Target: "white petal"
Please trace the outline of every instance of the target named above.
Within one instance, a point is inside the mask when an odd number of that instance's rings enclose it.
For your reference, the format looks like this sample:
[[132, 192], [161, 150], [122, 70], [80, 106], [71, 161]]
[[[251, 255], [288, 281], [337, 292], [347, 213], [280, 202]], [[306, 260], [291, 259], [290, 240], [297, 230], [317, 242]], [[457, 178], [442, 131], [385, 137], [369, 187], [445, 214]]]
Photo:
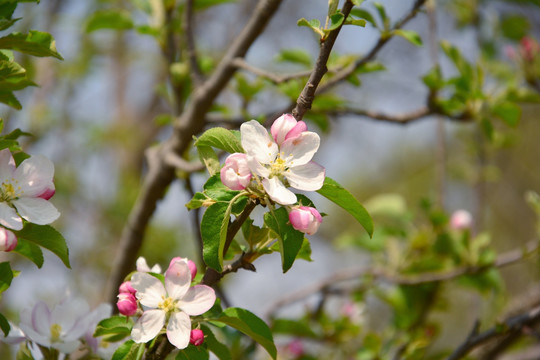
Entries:
[[11, 179], [12, 176], [16, 169], [14, 160], [9, 149], [4, 149], [0, 151], [0, 183], [2, 183], [7, 179]]
[[78, 349], [80, 345], [80, 341], [76, 340], [70, 340], [72, 341], [67, 341], [54, 343], [53, 342], [52, 347], [58, 349], [61, 353], [68, 354], [72, 353], [73, 352]]
[[13, 176], [18, 182], [24, 192], [24, 196], [35, 197], [41, 194], [51, 186], [54, 174], [54, 165], [49, 159], [42, 155], [36, 155], [24, 160], [15, 171]]
[[285, 187], [278, 177], [274, 177], [269, 179], [263, 179], [262, 183], [265, 190], [271, 199], [276, 202], [282, 205], [290, 205], [296, 203], [297, 200], [296, 195]]
[[136, 267], [137, 271], [142, 272], [148, 272], [150, 271], [150, 267], [149, 267], [145, 258], [141, 256], [136, 260]]
[[254, 174], [264, 178], [268, 178], [270, 174], [270, 170], [268, 169], [259, 162], [255, 157], [251, 156], [247, 156], [247, 163], [250, 169]]
[[86, 331], [87, 324], [86, 317], [90, 310], [88, 303], [84, 300], [79, 298], [66, 298], [51, 311], [51, 323], [60, 325], [63, 341], [71, 341], [76, 340], [83, 335]]
[[21, 230], [23, 227], [22, 220], [18, 214], [17, 216], [16, 210], [4, 202], [0, 202], [0, 224], [8, 228], [15, 230]]
[[165, 311], [157, 309], [152, 309], [144, 312], [133, 327], [131, 334], [132, 339], [137, 343], [145, 343], [155, 338], [159, 333], [163, 327], [165, 323], [165, 319], [166, 315]]
[[34, 342], [47, 347], [50, 347], [50, 312], [46, 304], [42, 302], [38, 302], [33, 308], [27, 309], [21, 312], [20, 318], [20, 328], [29, 339]]
[[259, 123], [255, 120], [250, 121], [242, 124], [240, 128], [241, 134], [241, 143], [247, 155], [255, 157], [260, 162], [264, 164], [268, 164], [275, 159], [278, 152], [278, 146], [270, 137], [267, 130]]
[[183, 349], [187, 347], [189, 343], [191, 330], [191, 322], [189, 317], [186, 313], [182, 312], [175, 312], [170, 316], [169, 321], [167, 327], [167, 337], [170, 343], [179, 349]]
[[60, 215], [57, 209], [49, 201], [39, 198], [22, 197], [12, 201], [13, 205], [17, 208], [18, 213], [26, 220], [33, 223], [41, 225], [49, 224], [56, 220]]
[[310, 191], [315, 191], [320, 189], [323, 185], [325, 177], [325, 168], [318, 164], [312, 161], [304, 165], [293, 167], [291, 168], [284, 174], [288, 181], [290, 186], [294, 188], [299, 190]]
[[288, 139], [281, 145], [280, 151], [283, 155], [282, 156], [287, 162], [289, 164], [293, 166], [299, 166], [308, 163], [312, 159], [320, 144], [320, 139], [319, 135], [313, 132], [306, 131], [295, 137]]
[[163, 301], [163, 297], [167, 295], [164, 287], [160, 280], [159, 280], [153, 276], [143, 272], [136, 272], [131, 279], [131, 284], [134, 289], [137, 290], [136, 296], [139, 300], [141, 304], [150, 308], [157, 308], [159, 303]]
[[165, 274], [165, 288], [169, 297], [170, 297], [176, 300], [180, 299], [187, 293], [191, 283], [191, 272], [187, 263], [183, 261], [179, 260], [172, 263], [167, 270]]
[[178, 307], [189, 315], [194, 316], [202, 314], [210, 309], [214, 305], [216, 298], [215, 291], [211, 287], [204, 285], [196, 285], [188, 290], [184, 297], [178, 302]]

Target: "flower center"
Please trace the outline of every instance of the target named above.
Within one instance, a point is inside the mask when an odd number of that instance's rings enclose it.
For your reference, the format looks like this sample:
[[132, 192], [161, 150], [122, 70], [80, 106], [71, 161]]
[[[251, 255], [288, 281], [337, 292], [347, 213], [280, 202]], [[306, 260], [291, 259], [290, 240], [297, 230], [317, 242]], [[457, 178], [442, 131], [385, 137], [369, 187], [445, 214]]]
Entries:
[[270, 169], [271, 172], [270, 177], [277, 176], [279, 176], [288, 169], [287, 162], [280, 156], [283, 154], [279, 154], [277, 158], [270, 164], [271, 168]]
[[176, 308], [176, 300], [170, 297], [164, 298], [166, 297], [162, 296], [163, 301], [158, 304], [158, 308], [162, 309], [163, 310], [167, 313], [169, 313], [173, 312]]
[[50, 326], [51, 340], [52, 343], [59, 342], [62, 329], [61, 325], [57, 324], [54, 324]]
[[12, 178], [10, 182], [4, 182], [1, 184], [0, 191], [0, 201], [8, 201], [13, 200], [22, 195], [24, 193], [23, 192], [20, 186], [18, 186], [18, 181]]

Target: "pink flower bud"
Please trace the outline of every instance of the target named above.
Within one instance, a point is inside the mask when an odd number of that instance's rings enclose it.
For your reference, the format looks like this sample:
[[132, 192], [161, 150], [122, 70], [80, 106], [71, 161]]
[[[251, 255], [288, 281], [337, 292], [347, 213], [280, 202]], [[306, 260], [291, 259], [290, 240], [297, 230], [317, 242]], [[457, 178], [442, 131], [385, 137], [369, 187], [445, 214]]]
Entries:
[[271, 127], [271, 132], [272, 136], [277, 144], [280, 145], [286, 140], [297, 136], [301, 133], [307, 130], [307, 125], [302, 121], [297, 122], [297, 120], [290, 114], [285, 114], [275, 120]]
[[319, 212], [313, 207], [299, 206], [292, 209], [289, 214], [289, 220], [293, 227], [293, 228], [309, 235], [312, 235], [316, 233], [319, 227], [322, 222], [322, 218]]
[[289, 343], [287, 347], [289, 353], [296, 358], [298, 358], [304, 355], [304, 347], [302, 341], [298, 339], [295, 339]]
[[2, 227], [0, 227], [0, 251], [10, 252], [10, 251], [14, 250], [18, 243], [16, 235], [12, 232]]
[[177, 261], [182, 261], [186, 262], [190, 270], [191, 274], [191, 279], [193, 280], [195, 277], [197, 273], [197, 269], [196, 265], [193, 261], [186, 258], [179, 257], [175, 257], [171, 259], [169, 266], [169, 268]]
[[119, 293], [128, 293], [134, 295], [135, 295], [136, 291], [132, 286], [131, 283], [131, 281], [126, 281], [121, 284], [119, 288]]
[[247, 158], [246, 154], [240, 153], [233, 153], [227, 157], [225, 164], [221, 170], [220, 169], [221, 180], [223, 184], [232, 190], [242, 190], [246, 188], [250, 182], [252, 175], [247, 162]]
[[456, 210], [452, 215], [450, 221], [450, 228], [456, 230], [461, 230], [470, 228], [472, 225], [472, 216], [468, 211], [464, 210]]
[[533, 61], [538, 51], [538, 45], [534, 39], [530, 37], [526, 36], [521, 39], [520, 43], [524, 59], [528, 61]]
[[192, 329], [190, 335], [190, 342], [192, 345], [199, 346], [204, 342], [204, 334], [202, 330], [198, 329]]
[[121, 293], [117, 295], [118, 299], [117, 303], [117, 307], [121, 315], [130, 316], [134, 315], [137, 311], [138, 308], [137, 301], [133, 294], [129, 293]]
[[40, 194], [37, 197], [47, 200], [49, 200], [55, 193], [55, 187], [53, 183], [51, 183], [49, 187], [46, 189]]

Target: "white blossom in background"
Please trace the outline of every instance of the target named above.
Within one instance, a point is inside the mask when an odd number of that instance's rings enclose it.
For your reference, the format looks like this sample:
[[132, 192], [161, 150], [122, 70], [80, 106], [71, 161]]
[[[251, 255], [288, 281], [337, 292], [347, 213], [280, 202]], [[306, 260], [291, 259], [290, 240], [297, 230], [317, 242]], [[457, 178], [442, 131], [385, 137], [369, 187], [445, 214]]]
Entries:
[[7, 149], [2, 149], [0, 153], [0, 224], [10, 229], [21, 230], [23, 226], [22, 218], [32, 223], [43, 225], [51, 223], [59, 217], [60, 213], [48, 200], [54, 193], [54, 185], [53, 181], [54, 171], [54, 166], [52, 162], [42, 155], [33, 156], [23, 161], [17, 168], [11, 152]]
[[473, 220], [471, 213], [466, 210], [456, 210], [452, 215], [450, 221], [450, 228], [457, 230], [469, 229], [472, 226]]
[[166, 324], [167, 337], [170, 343], [181, 350], [189, 345], [191, 330], [191, 323], [190, 316], [201, 315], [212, 307], [216, 298], [214, 290], [210, 287], [203, 285], [196, 285], [190, 288], [191, 280], [191, 271], [186, 261], [178, 260], [171, 264], [165, 274], [165, 284], [152, 275], [142, 272], [135, 273], [131, 279], [131, 283], [136, 292], [137, 299], [146, 309], [133, 327], [131, 334], [133, 340], [137, 343], [145, 343], [155, 338]]
[[248, 165], [252, 173], [260, 177], [265, 191], [272, 200], [282, 205], [290, 205], [296, 203], [297, 199], [295, 194], [287, 188], [289, 186], [298, 190], [311, 191], [319, 190], [323, 186], [325, 175], [325, 168], [311, 160], [319, 147], [320, 141], [319, 135], [313, 132], [303, 130], [303, 126], [296, 128], [297, 124], [293, 126], [289, 119], [281, 117], [276, 120], [281, 122], [273, 127], [271, 138], [268, 132], [261, 124], [254, 120], [242, 124], [240, 129], [242, 146], [246, 152]]
[[150, 268], [145, 258], [141, 256], [136, 261], [136, 268], [138, 272], [146, 272], [161, 273], [162, 270], [159, 264], [155, 264], [154, 266]]

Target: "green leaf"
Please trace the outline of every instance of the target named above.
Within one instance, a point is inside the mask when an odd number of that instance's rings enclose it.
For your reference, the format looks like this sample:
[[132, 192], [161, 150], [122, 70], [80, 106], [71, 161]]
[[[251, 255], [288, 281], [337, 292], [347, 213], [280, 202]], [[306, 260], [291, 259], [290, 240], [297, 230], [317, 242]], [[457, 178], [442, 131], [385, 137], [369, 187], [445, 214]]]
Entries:
[[194, 1], [194, 9], [197, 10], [203, 10], [209, 7], [229, 3], [235, 2], [237, 0], [196, 0], [198, 1]]
[[133, 325], [133, 321], [128, 318], [124, 316], [115, 316], [101, 320], [98, 324], [93, 335], [95, 337], [114, 334], [121, 334], [126, 336], [130, 334]]
[[209, 207], [205, 212], [201, 221], [201, 233], [203, 241], [203, 259], [208, 266], [219, 272], [222, 272], [223, 256], [223, 251], [225, 243], [231, 208], [228, 203], [218, 202]]
[[0, 91], [0, 102], [5, 104], [17, 110], [21, 110], [22, 106], [18, 100], [13, 94], [12, 92], [8, 92]]
[[284, 273], [288, 271], [292, 266], [301, 248], [304, 237], [303, 233], [295, 229], [290, 225], [287, 210], [283, 207], [264, 214], [264, 221], [267, 227], [271, 229], [277, 235], [280, 246], [281, 257], [282, 261], [282, 268]]
[[22, 18], [8, 19], [4, 18], [0, 18], [0, 31], [6, 30], [7, 29], [13, 25], [16, 22]]
[[44, 261], [43, 254], [41, 248], [37, 245], [33, 243], [22, 238], [18, 238], [18, 243], [16, 247], [13, 251], [14, 252], [24, 256], [30, 260], [35, 263], [38, 268], [42, 267]]
[[190, 210], [196, 209], [202, 207], [203, 205], [209, 201], [208, 197], [202, 193], [198, 192], [196, 193], [195, 193], [193, 197], [185, 206]]
[[373, 27], [377, 28], [377, 25], [371, 13], [364, 9], [354, 8], [351, 11], [351, 15], [358, 17], [365, 20], [373, 25]]
[[352, 2], [354, 6], [361, 6], [361, 4], [362, 4], [364, 0], [351, 0], [351, 2]]
[[228, 347], [217, 340], [215, 336], [209, 327], [201, 325], [201, 329], [205, 335], [205, 339], [204, 341], [207, 346], [208, 350], [212, 352], [219, 360], [232, 360], [232, 357]]
[[302, 18], [297, 21], [297, 26], [303, 27], [302, 26], [311, 28], [317, 35], [322, 36], [325, 34], [321, 31], [321, 28], [320, 21], [317, 19], [308, 20], [304, 18]]
[[219, 159], [217, 155], [213, 149], [209, 146], [197, 146], [197, 150], [201, 161], [205, 166], [210, 176], [215, 175], [213, 174], [219, 173], [220, 167]]
[[316, 192], [320, 194], [333, 202], [348, 212], [361, 224], [371, 237], [373, 234], [373, 222], [369, 214], [366, 210], [354, 196], [333, 179], [326, 177], [322, 188]]
[[180, 350], [176, 357], [175, 356], [175, 360], [208, 360], [209, 358], [209, 354], [208, 350], [201, 346], [195, 346], [190, 344], [187, 348]]
[[440, 69], [440, 67], [436, 66], [435, 65], [428, 73], [422, 77], [422, 79], [425, 85], [429, 88], [435, 90], [442, 88], [444, 85], [444, 83]]
[[521, 110], [520, 106], [515, 103], [506, 101], [497, 104], [491, 109], [494, 115], [504, 121], [508, 126], [515, 127], [517, 126], [521, 117]]
[[346, 25], [352, 25], [356, 26], [365, 27], [367, 22], [365, 19], [356, 19], [350, 16], [349, 16], [345, 22]]
[[344, 15], [341, 13], [337, 13], [330, 16], [330, 26], [325, 30], [332, 31], [338, 28], [343, 24], [344, 20]]
[[93, 31], [104, 29], [117, 30], [127, 30], [132, 29], [134, 25], [129, 12], [125, 10], [119, 9], [110, 9], [108, 10], [100, 10], [89, 16], [85, 26], [85, 30], [88, 34]]
[[1, 38], [0, 39], [0, 49], [8, 49], [15, 50], [35, 56], [40, 57], [54, 57], [58, 59], [63, 60], [62, 56], [56, 51], [55, 41], [51, 35], [47, 33], [33, 30], [30, 30], [27, 34], [15, 32]]
[[203, 187], [203, 191], [206, 196], [216, 201], [230, 201], [241, 192], [239, 191], [232, 190], [228, 188], [221, 182], [221, 178], [219, 172], [210, 177], [204, 185]]
[[253, 225], [253, 219], [247, 219], [242, 225], [242, 231], [244, 238], [251, 248], [252, 247], [261, 242], [269, 238], [269, 228], [261, 228], [257, 226]]
[[19, 231], [14, 231], [18, 238], [27, 240], [33, 243], [49, 250], [59, 257], [66, 266], [66, 267], [70, 268], [69, 257], [69, 251], [64, 238], [59, 232], [49, 225], [39, 225], [31, 223], [26, 223], [23, 229]]
[[283, 334], [292, 335], [297, 337], [312, 338], [317, 338], [317, 335], [309, 325], [303, 322], [297, 320], [285, 319], [275, 319], [272, 324], [272, 332], [275, 334]]
[[306, 238], [304, 238], [300, 249], [296, 258], [311, 262], [313, 261], [311, 257], [312, 252], [309, 240]]
[[503, 16], [502, 20], [500, 24], [500, 28], [502, 31], [503, 36], [511, 40], [518, 41], [528, 34], [531, 28], [531, 24], [528, 18], [524, 16], [515, 14], [510, 14], [512, 15]]
[[289, 62], [297, 64], [304, 65], [307, 67], [311, 67], [312, 65], [311, 55], [307, 52], [303, 50], [299, 49], [285, 49], [280, 52], [276, 57], [276, 61], [281, 62]]
[[473, 75], [473, 71], [471, 66], [467, 60], [463, 57], [458, 48], [457, 48], [446, 41], [441, 41], [440, 44], [441, 47], [447, 56], [454, 64], [460, 73], [460, 74], [464, 76], [467, 80], [472, 81]]
[[5, 337], [7, 337], [10, 331], [10, 327], [11, 328], [7, 319], [0, 313], [0, 328], [4, 334]]
[[255, 315], [247, 310], [239, 308], [228, 308], [215, 320], [230, 326], [236, 329], [250, 337], [262, 346], [263, 346], [273, 359], [277, 359], [277, 353], [272, 334], [266, 323]]
[[195, 146], [209, 146], [223, 150], [230, 153], [243, 153], [245, 152], [241, 144], [239, 133], [240, 132], [228, 130], [220, 127], [215, 127], [217, 128], [212, 128], [204, 132], [195, 142]]
[[397, 29], [393, 31], [393, 34], [396, 35], [400, 36], [417, 46], [422, 46], [423, 44], [422, 40], [418, 33], [416, 31], [410, 30]]
[[386, 11], [384, 7], [381, 3], [375, 2], [373, 4], [375, 7], [383, 23], [384, 27], [384, 29], [388, 29], [389, 27], [389, 19], [386, 13]]
[[8, 289], [11, 284], [12, 280], [14, 276], [9, 262], [3, 262], [1, 263], [0, 264], [0, 293], [1, 293]]
[[330, 16], [336, 13], [339, 4], [339, 0], [329, 0], [328, 3], [328, 16]]
[[136, 344], [133, 340], [129, 340], [120, 346], [114, 353], [111, 360], [137, 360], [142, 359], [145, 349], [145, 343]]

